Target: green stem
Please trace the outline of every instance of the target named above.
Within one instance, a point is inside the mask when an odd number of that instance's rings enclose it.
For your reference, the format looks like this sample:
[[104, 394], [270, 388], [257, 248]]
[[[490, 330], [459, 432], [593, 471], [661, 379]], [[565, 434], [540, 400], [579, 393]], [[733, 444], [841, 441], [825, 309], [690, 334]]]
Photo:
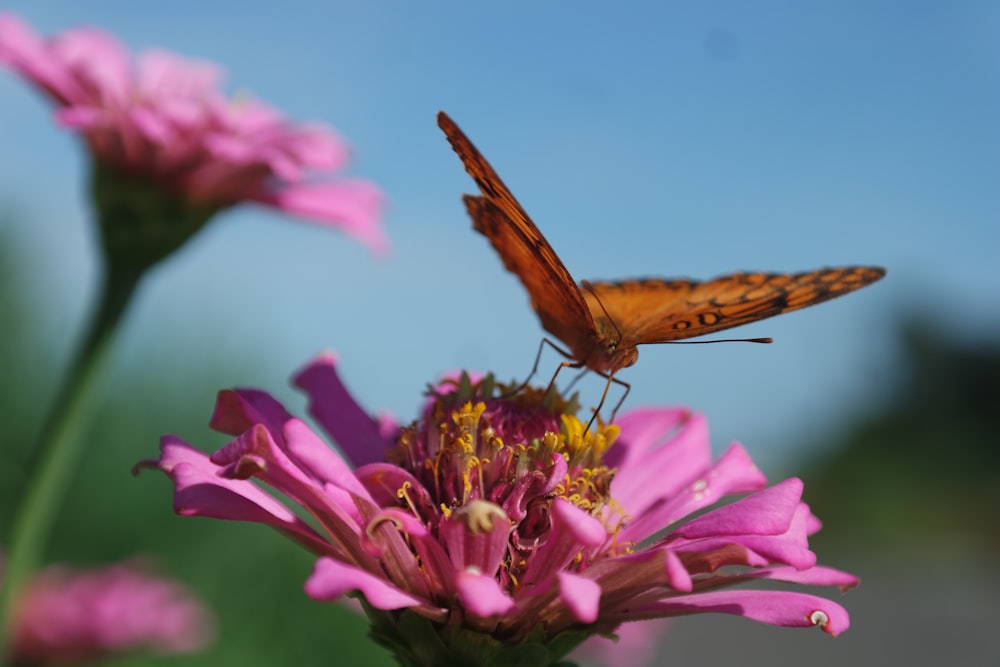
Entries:
[[11, 611], [18, 592], [37, 566], [56, 515], [82, 452], [87, 420], [99, 396], [100, 379], [110, 353], [117, 325], [141, 276], [141, 272], [125, 274], [113, 271], [105, 277], [99, 309], [89, 325], [89, 330], [83, 344], [77, 352], [64, 384], [35, 448], [31, 451], [25, 468], [27, 484], [7, 542], [8, 552], [3, 571], [3, 585], [0, 594], [0, 659], [5, 663], [10, 657], [7, 650], [12, 618]]

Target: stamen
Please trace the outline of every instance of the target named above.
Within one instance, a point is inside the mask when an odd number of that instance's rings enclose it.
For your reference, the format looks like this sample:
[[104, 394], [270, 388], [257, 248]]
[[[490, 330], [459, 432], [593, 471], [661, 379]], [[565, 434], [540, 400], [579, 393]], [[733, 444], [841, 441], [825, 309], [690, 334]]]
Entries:
[[397, 491], [396, 495], [401, 500], [405, 501], [406, 505], [414, 515], [417, 519], [421, 518], [417, 512], [416, 504], [410, 493], [410, 489], [412, 488], [412, 483], [406, 480]]
[[469, 529], [473, 534], [477, 535], [488, 532], [493, 530], [495, 520], [505, 521], [509, 522], [509, 518], [502, 508], [491, 502], [483, 500], [474, 500], [456, 511], [458, 515], [464, 518]]
[[365, 533], [368, 538], [374, 541], [375, 537], [374, 530], [384, 522], [391, 522], [400, 532], [405, 534], [402, 522], [398, 519], [388, 515], [382, 514], [373, 518], [365, 527]]
[[829, 621], [828, 615], [823, 610], [815, 610], [808, 617], [809, 621], [814, 625], [825, 628]]

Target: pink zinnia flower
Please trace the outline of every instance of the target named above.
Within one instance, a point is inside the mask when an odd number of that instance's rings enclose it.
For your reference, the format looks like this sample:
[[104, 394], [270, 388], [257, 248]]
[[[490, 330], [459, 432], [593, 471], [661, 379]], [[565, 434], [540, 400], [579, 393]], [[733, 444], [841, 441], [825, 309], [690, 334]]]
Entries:
[[[353, 400], [337, 376], [332, 355], [317, 358], [295, 377], [295, 384], [309, 394], [311, 417], [339, 444], [342, 456], [265, 392], [243, 389], [220, 392], [211, 425], [236, 439], [209, 457], [172, 435], [162, 438], [160, 458], [140, 465], [157, 467], [173, 478], [175, 510], [181, 514], [266, 523], [319, 556], [305, 592], [317, 600], [332, 600], [358, 593], [372, 622], [372, 635], [408, 665], [444, 665], [465, 651], [477, 650], [482, 663], [551, 665], [591, 634], [613, 632], [624, 622], [709, 612], [727, 613], [782, 626], [818, 626], [833, 636], [847, 628], [848, 614], [836, 602], [800, 592], [726, 588], [732, 585], [766, 580], [847, 588], [858, 582], [854, 576], [817, 565], [806, 538], [820, 526], [801, 499], [802, 482], [790, 478], [771, 487], [738, 443], [713, 462], [704, 417], [684, 409], [640, 409], [624, 415], [615, 425], [586, 430], [570, 401], [534, 388], [495, 387], [490, 376], [475, 383], [466, 376], [444, 381], [433, 391], [421, 419], [402, 429], [369, 416]], [[712, 508], [729, 494], [748, 494], [733, 502]]]
[[[268, 105], [250, 98], [227, 100], [216, 90], [222, 71], [214, 64], [186, 59], [164, 51], [148, 51], [133, 64], [127, 51], [112, 35], [90, 26], [67, 31], [45, 41], [14, 14], [0, 12], [0, 59], [42, 89], [57, 104], [56, 119], [61, 125], [81, 132], [99, 167], [180, 195], [187, 206], [215, 210], [250, 200], [338, 228], [365, 243], [373, 252], [382, 253], [389, 247], [379, 222], [383, 196], [373, 184], [359, 180], [339, 180], [329, 177], [346, 166], [350, 154], [342, 138], [325, 126], [293, 124]], [[312, 174], [325, 175], [323, 180], [311, 180]]]
[[50, 567], [37, 574], [20, 593], [12, 616], [11, 665], [64, 665], [87, 664], [113, 654], [142, 649], [164, 654], [190, 653], [206, 647], [214, 637], [214, 619], [210, 612], [180, 584], [148, 573], [138, 563], [128, 562], [99, 569], [79, 570], [66, 567]]

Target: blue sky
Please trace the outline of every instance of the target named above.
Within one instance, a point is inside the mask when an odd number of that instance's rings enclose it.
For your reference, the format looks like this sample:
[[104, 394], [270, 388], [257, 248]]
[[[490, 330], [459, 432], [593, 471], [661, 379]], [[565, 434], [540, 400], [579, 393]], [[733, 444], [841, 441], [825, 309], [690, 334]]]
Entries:
[[[348, 382], [366, 405], [410, 418], [425, 382], [453, 367], [494, 370], [502, 377], [521, 377], [529, 370], [542, 331], [518, 282], [470, 226], [459, 197], [475, 188], [433, 121], [439, 108], [448, 111], [490, 160], [577, 278], [604, 279], [649, 275], [705, 278], [737, 270], [795, 271], [839, 264], [878, 264], [889, 268], [888, 279], [853, 296], [737, 330], [740, 336], [774, 336], [775, 345], [662, 346], [642, 349], [640, 363], [620, 376], [633, 385], [628, 405], [683, 403], [708, 413], [717, 448], [739, 438], [766, 464], [779, 465], [803, 453], [797, 445], [884, 400], [893, 386], [892, 324], [902, 312], [919, 311], [970, 338], [996, 337], [1000, 322], [1000, 6], [992, 2], [747, 2], [603, 3], [322, 2], [149, 4], [31, 0], [4, 3], [46, 34], [87, 22], [113, 31], [134, 50], [157, 46], [224, 65], [230, 92], [255, 94], [297, 118], [323, 121], [343, 132], [357, 153], [351, 173], [377, 181], [391, 200], [386, 226], [396, 248], [390, 261], [378, 262], [349, 240], [260, 209], [241, 207], [222, 215], [197, 240], [150, 275], [126, 329], [119, 365], [171, 362], [182, 381], [198, 382], [197, 359], [255, 354], [261, 364], [231, 378], [292, 396], [285, 379], [321, 349], [337, 350]], [[93, 287], [95, 266], [80, 147], [72, 136], [52, 125], [46, 104], [27, 85], [7, 73], [0, 76], [0, 205], [31, 224], [21, 235], [33, 271], [25, 280], [47, 321], [62, 329], [76, 325]], [[582, 385], [597, 400], [600, 384]]]

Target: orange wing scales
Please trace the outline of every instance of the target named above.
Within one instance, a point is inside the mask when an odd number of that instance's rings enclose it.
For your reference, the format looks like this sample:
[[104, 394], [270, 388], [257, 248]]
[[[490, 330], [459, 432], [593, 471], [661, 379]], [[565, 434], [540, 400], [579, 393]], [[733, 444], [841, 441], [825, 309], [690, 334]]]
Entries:
[[623, 332], [623, 343], [636, 345], [684, 339], [719, 331], [814, 305], [861, 288], [881, 278], [886, 271], [875, 267], [840, 267], [793, 274], [763, 273], [737, 273], [702, 282], [690, 280], [673, 280], [652, 278], [614, 282], [585, 283], [585, 295], [593, 313], [605, 314], [621, 328], [621, 322], [628, 323]]
[[486, 236], [502, 259], [506, 268], [519, 277], [544, 328], [571, 348], [575, 355], [586, 356], [594, 345], [594, 324], [590, 311], [572, 276], [539, 230], [496, 173], [458, 126], [442, 111], [438, 116], [438, 122], [468, 172], [479, 186], [482, 196], [467, 195], [463, 197], [475, 230]]
[[804, 308], [846, 294], [879, 280], [886, 273], [883, 268], [853, 266], [790, 274], [751, 272], [736, 273], [702, 282], [683, 279], [646, 278], [611, 282], [583, 282], [578, 286], [549, 243], [487, 161], [445, 112], [439, 112], [437, 121], [468, 172], [477, 184], [482, 196], [467, 195], [463, 197], [475, 230], [486, 236], [502, 260], [506, 269], [519, 277], [544, 328], [570, 347], [575, 361], [608, 376], [637, 360], [636, 345], [668, 342], [707, 334]]

